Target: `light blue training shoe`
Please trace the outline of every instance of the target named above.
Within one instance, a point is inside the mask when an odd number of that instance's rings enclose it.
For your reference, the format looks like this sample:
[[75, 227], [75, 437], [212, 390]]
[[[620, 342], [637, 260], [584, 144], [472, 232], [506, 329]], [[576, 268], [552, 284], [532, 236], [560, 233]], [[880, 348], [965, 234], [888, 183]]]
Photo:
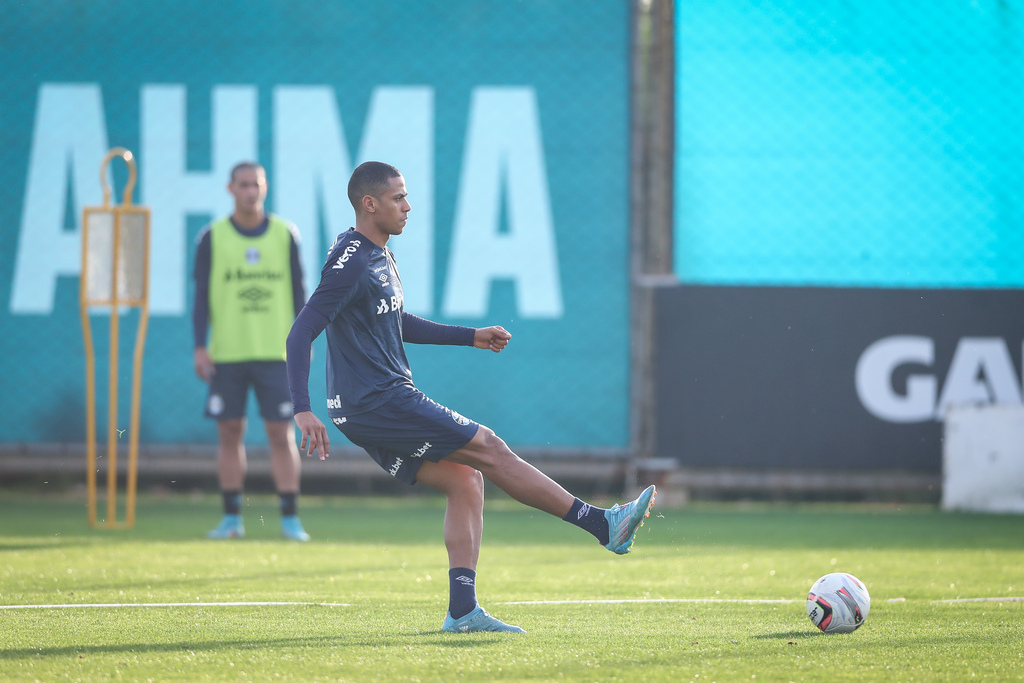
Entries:
[[289, 515], [281, 517], [281, 528], [283, 536], [287, 539], [304, 542], [309, 541], [311, 537], [304, 529], [297, 515]]
[[617, 504], [604, 512], [609, 525], [609, 541], [604, 547], [618, 554], [625, 554], [630, 552], [637, 530], [643, 525], [644, 519], [648, 517], [653, 506], [656, 496], [655, 486], [651, 485], [647, 488], [633, 501], [621, 506]]
[[207, 538], [216, 539], [243, 538], [245, 534], [244, 526], [241, 515], [235, 514], [225, 514], [217, 527], [207, 533]]
[[523, 629], [517, 626], [504, 623], [491, 615], [478, 605], [473, 611], [457, 619], [453, 619], [448, 612], [441, 628], [445, 632], [463, 633], [470, 632], [500, 632], [527, 633]]

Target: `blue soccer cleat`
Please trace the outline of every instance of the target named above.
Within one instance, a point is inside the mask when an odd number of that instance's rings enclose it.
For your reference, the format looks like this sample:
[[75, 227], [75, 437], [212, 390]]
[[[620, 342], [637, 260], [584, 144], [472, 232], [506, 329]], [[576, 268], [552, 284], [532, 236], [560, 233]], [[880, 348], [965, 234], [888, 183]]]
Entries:
[[237, 514], [225, 514], [217, 527], [207, 533], [207, 537], [213, 539], [243, 538], [245, 534], [244, 525], [241, 516]]
[[453, 619], [448, 612], [441, 629], [445, 632], [461, 633], [472, 632], [500, 632], [527, 633], [521, 628], [514, 625], [506, 624], [492, 616], [478, 605], [473, 611], [457, 619]]
[[656, 497], [655, 485], [647, 487], [634, 501], [621, 506], [617, 504], [604, 512], [609, 525], [609, 541], [604, 547], [618, 554], [625, 554], [629, 552], [634, 541], [637, 530], [643, 525], [644, 519], [648, 517]]
[[311, 537], [304, 529], [297, 515], [289, 515], [281, 517], [281, 528], [283, 536], [287, 539], [304, 542], [309, 541]]

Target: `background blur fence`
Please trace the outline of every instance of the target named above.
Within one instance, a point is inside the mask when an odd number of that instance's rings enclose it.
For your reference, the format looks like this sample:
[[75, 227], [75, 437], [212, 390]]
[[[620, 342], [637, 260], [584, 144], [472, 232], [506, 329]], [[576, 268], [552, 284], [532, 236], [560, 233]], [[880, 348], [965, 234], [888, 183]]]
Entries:
[[[0, 157], [0, 360], [5, 391], [0, 399], [0, 465], [51, 444], [70, 454], [83, 435], [81, 350], [67, 333], [75, 307], [78, 207], [97, 200], [98, 184], [88, 171], [111, 143], [139, 149], [142, 201], [154, 208], [154, 299], [141, 438], [152, 457], [213, 452], [214, 426], [200, 417], [205, 386], [191, 375], [189, 324], [193, 240], [203, 223], [231, 208], [224, 187], [229, 166], [255, 156], [269, 167], [271, 209], [299, 223], [310, 285], [326, 245], [352, 221], [340, 188], [355, 163], [375, 156], [396, 162], [409, 179], [413, 212], [408, 231], [395, 244], [411, 311], [446, 322], [506, 325], [515, 335], [510, 353], [492, 357], [456, 349], [411, 348], [416, 381], [433, 397], [493, 427], [522, 453], [607, 477], [662, 476], [679, 466], [709, 488], [750, 487], [751, 477], [789, 469], [788, 486], [842, 490], [842, 471], [862, 491], [893, 471], [923, 491], [936, 482], [942, 407], [954, 402], [1021, 402], [1022, 330], [1003, 324], [1024, 281], [1024, 236], [1019, 199], [1024, 28], [1021, 2], [709, 2], [659, 0], [486, 3], [470, 0], [394, 3], [367, 17], [356, 2], [271, 3], [257, 16], [238, 3], [179, 3], [156, 11], [138, 3], [82, 0], [41, 11], [19, 5], [0, 16], [5, 35], [19, 35], [0, 58], [5, 79]], [[856, 380], [868, 349], [897, 349], [889, 373]], [[857, 428], [852, 464], [822, 436], [829, 424]], [[732, 301], [735, 309], [686, 318], [704, 300]], [[759, 443], [787, 423], [787, 456]], [[831, 316], [868, 335], [842, 337], [819, 323]], [[892, 422], [878, 403], [908, 409], [917, 422]], [[836, 360], [825, 373], [811, 371], [826, 346]], [[661, 335], [672, 328], [686, 331], [689, 348]], [[918, 291], [932, 303], [922, 308], [903, 295]], [[748, 367], [767, 391], [751, 394]], [[728, 369], [722, 373], [687, 374], [687, 367]], [[605, 465], [580, 469], [567, 458]], [[913, 452], [899, 446], [922, 433]], [[324, 393], [314, 370], [313, 396]]]
[[[0, 447], [15, 455], [43, 444], [80, 444], [85, 433], [82, 349], [75, 330], [80, 206], [100, 201], [95, 167], [114, 143], [138, 150], [140, 199], [154, 210], [150, 342], [147, 347], [140, 440], [148, 448], [214, 443], [215, 427], [201, 416], [206, 386], [191, 374], [191, 267], [196, 235], [206, 222], [231, 210], [227, 171], [237, 161], [255, 157], [268, 167], [270, 209], [298, 223], [307, 288], [315, 286], [326, 247], [353, 222], [344, 188], [352, 167], [368, 158], [393, 162], [406, 174], [413, 209], [405, 235], [391, 242], [402, 271], [407, 310], [443, 322], [471, 325], [502, 324], [516, 335], [510, 351], [499, 356], [452, 348], [413, 347], [409, 351], [417, 383], [434, 398], [494, 428], [519, 449], [620, 458], [629, 447], [629, 82], [630, 6], [622, 1], [486, 3], [469, 0], [391, 3], [368, 13], [360, 2], [265, 3], [256, 14], [243, 2], [186, 2], [160, 7], [117, 0], [75, 0], [55, 7], [11, 6], [0, 17], [0, 27], [11, 39], [0, 57], [3, 74], [0, 182], [0, 365], [5, 390], [0, 397]], [[322, 339], [317, 341], [310, 395], [325, 398]], [[252, 428], [249, 442], [264, 444], [263, 430]]]

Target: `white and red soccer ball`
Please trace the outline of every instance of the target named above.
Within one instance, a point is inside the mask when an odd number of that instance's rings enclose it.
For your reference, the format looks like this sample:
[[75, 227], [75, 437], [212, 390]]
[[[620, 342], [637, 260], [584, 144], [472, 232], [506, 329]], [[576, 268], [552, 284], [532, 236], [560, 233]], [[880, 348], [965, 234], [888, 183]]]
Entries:
[[812, 586], [807, 597], [806, 607], [808, 615], [817, 628], [826, 633], [850, 633], [860, 627], [867, 618], [870, 607], [870, 598], [867, 588], [859, 579], [848, 573], [830, 573], [818, 579]]

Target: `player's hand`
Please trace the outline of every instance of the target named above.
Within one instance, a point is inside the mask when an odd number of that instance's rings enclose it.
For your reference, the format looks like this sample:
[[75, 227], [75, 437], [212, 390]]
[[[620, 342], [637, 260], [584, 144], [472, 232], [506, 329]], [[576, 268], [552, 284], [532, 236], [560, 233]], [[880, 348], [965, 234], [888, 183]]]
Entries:
[[209, 382], [213, 377], [215, 370], [214, 365], [205, 347], [199, 347], [194, 349], [194, 369], [197, 376], [204, 381]]
[[484, 349], [489, 349], [496, 353], [502, 351], [508, 344], [512, 334], [500, 326], [490, 326], [492, 327], [479, 328], [475, 330], [474, 341], [474, 347]]
[[299, 445], [300, 451], [304, 451], [307, 457], [311, 457], [315, 451], [318, 455], [320, 460], [325, 460], [329, 455], [329, 441], [326, 428], [322, 422], [310, 411], [305, 411], [294, 414], [295, 422], [301, 434], [301, 439]]

